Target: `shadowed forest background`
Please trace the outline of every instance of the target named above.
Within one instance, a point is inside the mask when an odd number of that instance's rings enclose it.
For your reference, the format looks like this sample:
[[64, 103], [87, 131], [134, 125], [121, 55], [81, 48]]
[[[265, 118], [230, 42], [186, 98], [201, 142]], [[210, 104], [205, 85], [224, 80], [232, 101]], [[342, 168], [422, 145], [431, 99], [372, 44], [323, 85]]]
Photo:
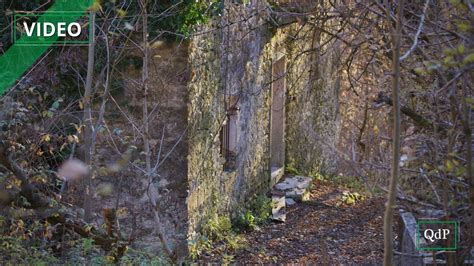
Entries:
[[[453, 253], [437, 252], [430, 255], [448, 265], [461, 265], [471, 259], [474, 240], [474, 180], [472, 172], [474, 29], [474, 2], [470, 0], [430, 1], [352, 1], [168, 0], [101, 0], [91, 6], [94, 42], [88, 46], [52, 47], [0, 100], [0, 263], [5, 264], [107, 264], [173, 264], [185, 262], [245, 263], [398, 264], [404, 255], [400, 250], [401, 225], [398, 213], [409, 212], [418, 217], [460, 222], [460, 247]], [[204, 222], [195, 236], [181, 235], [188, 210], [183, 206], [188, 190], [175, 180], [186, 180], [187, 146], [192, 128], [185, 123], [190, 118], [188, 83], [200, 78], [188, 55], [205, 48], [194, 44], [206, 42], [206, 33], [227, 32], [255, 18], [263, 18], [265, 26], [276, 29], [292, 24], [298, 31], [309, 28], [314, 45], [308, 50], [299, 51], [302, 56], [311, 54], [307, 68], [324, 68], [325, 64], [318, 64], [328, 51], [338, 51], [332, 73], [338, 73], [337, 90], [332, 90], [331, 109], [317, 109], [322, 122], [335, 110], [333, 135], [338, 143], [332, 145], [316, 132], [312, 138], [334, 165], [317, 172], [302, 168], [298, 161], [284, 161], [285, 176], [308, 176], [312, 178], [307, 200], [288, 208], [288, 221], [279, 224], [271, 219], [272, 204], [268, 194], [257, 195], [231, 217], [217, 212]], [[13, 14], [46, 11], [54, 2], [46, 0], [22, 1], [4, 0], [0, 2], [0, 56], [12, 46]], [[245, 52], [223, 37], [223, 57], [229, 51], [228, 64], [233, 66]], [[240, 99], [229, 97], [227, 104], [232, 108]], [[223, 168], [232, 168], [233, 161], [225, 158]], [[302, 95], [285, 95], [288, 100], [301, 99]], [[264, 26], [255, 25], [246, 29], [250, 33]], [[217, 63], [209, 61], [202, 64], [206, 67]], [[307, 236], [309, 230], [315, 234], [313, 238]], [[224, 79], [215, 82], [238, 82]]]

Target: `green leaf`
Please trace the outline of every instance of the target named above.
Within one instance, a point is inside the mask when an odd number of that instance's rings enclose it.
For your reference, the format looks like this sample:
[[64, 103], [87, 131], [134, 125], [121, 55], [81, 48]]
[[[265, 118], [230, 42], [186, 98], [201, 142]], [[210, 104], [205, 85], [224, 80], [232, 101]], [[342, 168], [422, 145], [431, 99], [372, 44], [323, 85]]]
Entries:
[[466, 56], [463, 60], [463, 63], [466, 64], [474, 63], [474, 53], [470, 53], [470, 54]]
[[446, 49], [443, 49], [443, 53], [446, 55], [454, 55], [453, 50], [448, 48], [444, 48]]
[[470, 24], [469, 24], [466, 22], [461, 22], [457, 24], [458, 29], [463, 32], [468, 32], [471, 28]]
[[447, 65], [453, 62], [453, 57], [451, 56], [447, 56], [443, 61], [444, 64]]
[[466, 170], [464, 167], [461, 167], [457, 168], [457, 169], [454, 174], [456, 177], [459, 177], [463, 176]]
[[466, 98], [466, 103], [470, 105], [472, 109], [473, 108], [474, 110], [474, 98], [470, 97], [468, 98]]
[[420, 74], [418, 75], [422, 75], [426, 74], [426, 73], [425, 69], [421, 67], [416, 67], [418, 68], [414, 68], [415, 73]]

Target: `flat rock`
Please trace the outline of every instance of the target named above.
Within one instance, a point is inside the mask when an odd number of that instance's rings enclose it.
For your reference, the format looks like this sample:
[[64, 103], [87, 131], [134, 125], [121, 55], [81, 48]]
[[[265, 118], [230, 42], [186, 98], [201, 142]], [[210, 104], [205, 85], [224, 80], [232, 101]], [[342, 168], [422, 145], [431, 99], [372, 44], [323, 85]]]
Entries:
[[277, 221], [284, 222], [286, 221], [286, 210], [285, 212], [286, 205], [285, 196], [274, 196], [276, 195], [272, 196], [272, 219]]
[[288, 177], [279, 183], [275, 185], [275, 189], [281, 191], [287, 198], [291, 198], [297, 201], [304, 201], [306, 197], [307, 191], [312, 181], [312, 177], [298, 176]]
[[272, 217], [273, 220], [281, 222], [285, 222], [286, 220], [286, 213], [285, 213], [281, 211], [280, 212], [273, 214]]
[[286, 205], [289, 206], [296, 204], [296, 201], [291, 198], [286, 198], [285, 201]]
[[285, 197], [279, 196], [272, 196], [272, 214], [274, 214], [278, 212], [282, 209], [286, 207], [285, 201]]

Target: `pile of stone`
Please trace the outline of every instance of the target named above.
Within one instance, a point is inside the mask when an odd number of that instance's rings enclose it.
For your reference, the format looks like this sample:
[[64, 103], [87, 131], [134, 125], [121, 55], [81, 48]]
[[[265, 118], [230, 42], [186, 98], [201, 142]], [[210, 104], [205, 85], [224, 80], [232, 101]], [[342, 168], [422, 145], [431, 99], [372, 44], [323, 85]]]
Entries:
[[272, 219], [277, 221], [286, 222], [286, 207], [306, 200], [309, 194], [308, 191], [310, 187], [312, 181], [312, 177], [298, 176], [288, 176], [281, 181], [275, 185], [272, 191]]

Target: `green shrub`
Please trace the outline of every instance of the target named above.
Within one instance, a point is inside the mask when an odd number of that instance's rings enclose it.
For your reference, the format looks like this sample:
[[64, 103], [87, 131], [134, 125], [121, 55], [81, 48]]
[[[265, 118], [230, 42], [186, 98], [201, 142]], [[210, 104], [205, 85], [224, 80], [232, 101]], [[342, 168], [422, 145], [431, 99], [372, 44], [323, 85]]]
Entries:
[[255, 218], [251, 211], [247, 210], [245, 210], [239, 215], [238, 216], [234, 223], [235, 223], [235, 227], [241, 230], [254, 230], [257, 226], [255, 222]]
[[252, 201], [248, 209], [244, 209], [234, 222], [236, 228], [244, 230], [252, 230], [256, 229], [259, 225], [264, 223], [270, 217], [272, 208], [272, 204], [271, 199], [263, 195], [261, 195]]
[[204, 225], [202, 230], [203, 234], [207, 236], [210, 240], [216, 242], [225, 240], [228, 235], [232, 233], [232, 224], [229, 218], [225, 216], [221, 216], [215, 215], [215, 216], [208, 220], [208, 222]]
[[343, 185], [350, 189], [364, 194], [368, 191], [366, 186], [360, 179], [353, 176], [338, 175], [333, 178], [334, 182], [338, 184]]
[[6, 265], [50, 265], [59, 263], [58, 259], [52, 255], [50, 250], [42, 250], [35, 246], [29, 246], [27, 242], [23, 239], [16, 237], [0, 236], [0, 258], [2, 262]]
[[288, 163], [285, 167], [285, 172], [293, 175], [300, 175], [299, 171], [296, 168], [293, 163], [289, 162], [291, 163]]
[[252, 212], [255, 217], [255, 223], [260, 224], [266, 221], [270, 216], [272, 208], [272, 203], [271, 198], [266, 197], [265, 195], [260, 195], [262, 196], [257, 197], [252, 203], [250, 207]]
[[358, 201], [362, 201], [366, 198], [364, 196], [356, 192], [344, 191], [341, 199], [343, 203], [344, 203], [348, 205], [352, 205], [356, 203]]
[[[215, 215], [203, 225], [201, 232], [195, 235], [190, 242], [189, 247], [190, 259], [195, 260], [208, 251], [213, 250], [219, 250], [219, 254], [225, 254], [229, 251], [234, 251], [242, 247], [244, 240], [233, 231], [231, 220], [226, 216]], [[230, 257], [226, 257], [227, 261]]]
[[152, 254], [148, 252], [130, 248], [131, 249], [128, 249], [126, 253], [120, 260], [119, 264], [122, 265], [149, 265], [153, 266], [166, 265], [170, 265], [170, 262], [165, 259], [164, 257], [156, 255], [157, 254]]
[[211, 249], [212, 248], [212, 244], [210, 240], [206, 236], [199, 234], [197, 234], [197, 235], [193, 237], [189, 243], [189, 255], [192, 260], [196, 260], [197, 259], [206, 251]]

